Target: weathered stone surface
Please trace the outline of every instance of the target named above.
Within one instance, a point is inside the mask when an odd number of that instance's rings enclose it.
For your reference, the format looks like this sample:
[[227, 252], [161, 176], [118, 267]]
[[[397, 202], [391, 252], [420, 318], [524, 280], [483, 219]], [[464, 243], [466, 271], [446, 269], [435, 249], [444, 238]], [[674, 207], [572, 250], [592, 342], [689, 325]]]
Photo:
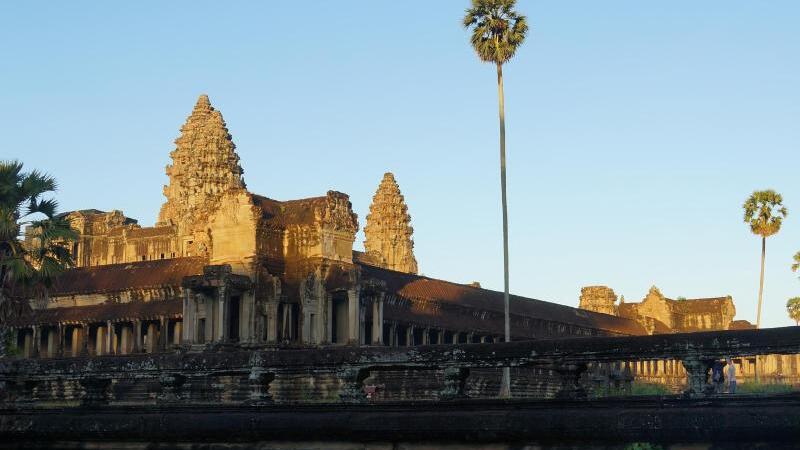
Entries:
[[[163, 189], [168, 201], [162, 206], [158, 222], [165, 224], [178, 224], [179, 234], [184, 235], [193, 231], [195, 223], [204, 223], [209, 212], [214, 210], [217, 203], [224, 194], [244, 190], [243, 171], [239, 164], [239, 158], [235, 151], [235, 146], [220, 112], [212, 107], [207, 95], [201, 95], [186, 122], [181, 128], [181, 134], [175, 141], [176, 149], [169, 153], [174, 163], [165, 169], [170, 183]], [[196, 254], [204, 252], [200, 245], [207, 243], [195, 242]]]
[[412, 239], [413, 229], [410, 224], [411, 219], [403, 196], [393, 174], [386, 172], [373, 198], [364, 231], [366, 237], [364, 244], [367, 255], [374, 258], [380, 266], [393, 270], [410, 273], [417, 273], [417, 263], [413, 251], [414, 244]]

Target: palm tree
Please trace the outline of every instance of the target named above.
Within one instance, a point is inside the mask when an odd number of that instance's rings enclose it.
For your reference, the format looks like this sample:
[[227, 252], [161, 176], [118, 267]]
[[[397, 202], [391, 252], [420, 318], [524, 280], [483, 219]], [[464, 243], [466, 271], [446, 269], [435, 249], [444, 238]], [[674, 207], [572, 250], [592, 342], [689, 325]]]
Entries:
[[[481, 61], [495, 64], [497, 72], [500, 132], [500, 165], [503, 231], [504, 299], [505, 342], [510, 342], [509, 270], [508, 243], [508, 225], [506, 183], [505, 130], [504, 96], [502, 66], [512, 58], [523, 41], [528, 29], [526, 18], [514, 11], [516, 0], [472, 0], [471, 8], [467, 9], [463, 21], [463, 27], [472, 30], [470, 42]], [[501, 389], [501, 396], [510, 397], [510, 369], [506, 367], [503, 372], [503, 381]]]
[[796, 325], [800, 325], [800, 297], [795, 297], [788, 300], [786, 306], [789, 317], [796, 322]]
[[798, 251], [793, 257], [794, 262], [791, 266], [791, 270], [796, 273], [800, 268], [800, 251]]
[[782, 204], [782, 196], [773, 190], [754, 191], [743, 205], [744, 213], [744, 222], [749, 224], [752, 233], [761, 236], [762, 240], [761, 265], [756, 328], [760, 328], [763, 294], [766, 238], [779, 232], [783, 220], [787, 215], [787, 210]]
[[[14, 294], [18, 285], [45, 299], [55, 277], [74, 264], [68, 245], [77, 238], [65, 217], [56, 215], [57, 203], [54, 199], [43, 199], [42, 196], [57, 190], [54, 178], [35, 170], [28, 173], [22, 172], [23, 164], [18, 161], [0, 161], [0, 356], [4, 353], [5, 333], [4, 325], [8, 319], [23, 312], [28, 305]], [[25, 241], [20, 238], [24, 229], [28, 237]]]

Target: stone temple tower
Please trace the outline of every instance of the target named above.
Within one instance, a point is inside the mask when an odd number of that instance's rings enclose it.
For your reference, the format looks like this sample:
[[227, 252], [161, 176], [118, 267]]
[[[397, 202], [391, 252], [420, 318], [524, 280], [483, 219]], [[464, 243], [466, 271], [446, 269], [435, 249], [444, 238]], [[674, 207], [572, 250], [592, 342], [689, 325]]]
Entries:
[[231, 137], [221, 114], [211, 106], [208, 96], [204, 94], [200, 96], [191, 114], [181, 128], [181, 135], [175, 140], [176, 148], [169, 154], [174, 162], [166, 167], [166, 173], [169, 178], [169, 184], [163, 188], [167, 199], [160, 210], [159, 221], [161, 225], [177, 225], [179, 234], [186, 234], [199, 223], [204, 223], [210, 213], [214, 211], [221, 197], [228, 192], [244, 190], [245, 186], [242, 176], [243, 172]]
[[616, 315], [615, 301], [617, 301], [617, 297], [613, 290], [606, 286], [586, 286], [581, 289], [579, 308], [582, 309], [612, 315]]
[[413, 231], [404, 198], [392, 173], [385, 173], [373, 199], [364, 229], [366, 238], [364, 242], [366, 253], [377, 261], [381, 266], [392, 270], [409, 273], [417, 273], [417, 262], [414, 256], [412, 235]]

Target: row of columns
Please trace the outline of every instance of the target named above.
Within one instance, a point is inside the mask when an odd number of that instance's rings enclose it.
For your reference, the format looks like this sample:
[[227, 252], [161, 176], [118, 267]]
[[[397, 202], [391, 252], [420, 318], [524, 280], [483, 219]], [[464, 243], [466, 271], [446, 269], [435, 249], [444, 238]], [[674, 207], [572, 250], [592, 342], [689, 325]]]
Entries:
[[[169, 346], [179, 344], [181, 335], [182, 321], [161, 317], [156, 320], [111, 321], [90, 323], [61, 323], [50, 326], [35, 325], [28, 327], [15, 329], [16, 343], [21, 356], [29, 358], [40, 357], [62, 357], [92, 355], [97, 356], [110, 354], [153, 353], [166, 350]], [[171, 342], [168, 341], [168, 332], [171, 325], [173, 329], [173, 337]]]
[[408, 346], [425, 345], [448, 344], [471, 343], [486, 343], [501, 342], [500, 338], [490, 335], [468, 332], [451, 331], [429, 327], [419, 327], [412, 324], [404, 325], [394, 321], [390, 322], [386, 321], [385, 325], [389, 331], [389, 338], [388, 342], [382, 343], [388, 346]]

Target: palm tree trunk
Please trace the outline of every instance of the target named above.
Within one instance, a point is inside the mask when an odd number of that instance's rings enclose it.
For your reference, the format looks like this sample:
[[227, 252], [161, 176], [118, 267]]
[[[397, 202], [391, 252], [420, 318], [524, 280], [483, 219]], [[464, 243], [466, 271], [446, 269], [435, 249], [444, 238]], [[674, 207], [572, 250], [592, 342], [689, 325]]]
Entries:
[[[505, 342], [511, 342], [510, 328], [509, 273], [508, 226], [506, 183], [505, 129], [504, 98], [502, 68], [502, 64], [497, 64], [497, 73], [499, 108], [500, 134], [500, 162], [501, 184], [502, 208], [503, 230], [503, 252], [504, 274], [504, 332]], [[504, 367], [502, 378], [500, 397], [505, 398], [510, 398], [510, 367]]]
[[[764, 277], [765, 259], [765, 247], [766, 237], [762, 237], [762, 249], [761, 256], [760, 279], [758, 299], [757, 321], [756, 325], [756, 329], [760, 329], [761, 325], [761, 317], [763, 294]], [[755, 357], [755, 371], [754, 378], [757, 385], [759, 382], [759, 372], [760, 368], [759, 363], [759, 357], [757, 354]]]
[[765, 246], [766, 238], [762, 236], [761, 268], [760, 266], [760, 281], [758, 298], [758, 302], [757, 321], [756, 328], [760, 330], [761, 324], [761, 317], [763, 294], [764, 277], [765, 261]]

